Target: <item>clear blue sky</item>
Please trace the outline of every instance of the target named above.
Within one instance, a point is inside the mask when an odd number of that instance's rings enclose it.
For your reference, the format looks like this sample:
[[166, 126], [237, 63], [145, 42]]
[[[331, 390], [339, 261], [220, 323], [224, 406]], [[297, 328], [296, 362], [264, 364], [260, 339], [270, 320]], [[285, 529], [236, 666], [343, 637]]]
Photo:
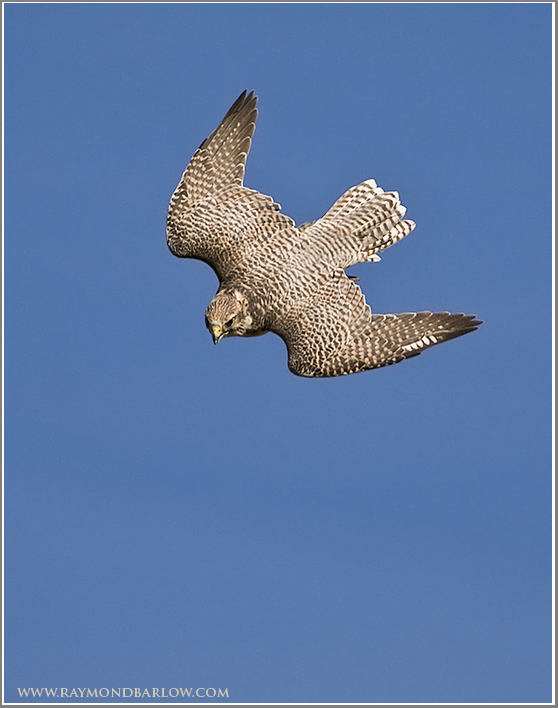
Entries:
[[[115, 688], [228, 688], [229, 702], [545, 702], [551, 693], [551, 4], [16, 4], [5, 6], [6, 504], [6, 701], [18, 701], [18, 687]], [[353, 268], [374, 311], [445, 310], [475, 314], [485, 322], [480, 329], [396, 366], [339, 379], [305, 380], [288, 373], [284, 343], [273, 335], [212, 343], [203, 314], [217, 287], [217, 277], [204, 263], [174, 258], [165, 245], [165, 222], [168, 200], [193, 152], [245, 87], [258, 93], [260, 113], [245, 183], [273, 196], [297, 222], [319, 218], [347, 188], [369, 178], [399, 193], [417, 227], [414, 233], [385, 253], [382, 262]]]

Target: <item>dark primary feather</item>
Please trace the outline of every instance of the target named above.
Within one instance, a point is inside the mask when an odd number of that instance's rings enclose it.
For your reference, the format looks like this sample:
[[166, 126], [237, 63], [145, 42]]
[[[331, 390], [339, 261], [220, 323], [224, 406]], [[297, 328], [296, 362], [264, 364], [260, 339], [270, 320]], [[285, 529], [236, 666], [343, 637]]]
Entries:
[[224, 187], [231, 185], [241, 186], [243, 182], [245, 163], [251, 144], [251, 138], [254, 132], [257, 113], [256, 105], [257, 99], [253, 93], [248, 94], [244, 91], [229, 110], [216, 130], [203, 141], [191, 160], [171, 200], [170, 211], [190, 206], [196, 202], [217, 192]]

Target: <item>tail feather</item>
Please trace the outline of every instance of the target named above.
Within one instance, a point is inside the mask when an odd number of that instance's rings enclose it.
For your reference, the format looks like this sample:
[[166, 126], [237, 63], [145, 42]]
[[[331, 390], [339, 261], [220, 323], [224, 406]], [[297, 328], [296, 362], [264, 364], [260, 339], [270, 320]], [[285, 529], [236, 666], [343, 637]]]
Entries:
[[379, 260], [378, 253], [392, 245], [410, 233], [416, 225], [412, 220], [401, 221], [407, 209], [400, 203], [398, 192], [385, 192], [372, 180], [368, 180], [352, 188], [342, 195], [322, 218], [308, 226], [304, 225], [304, 233], [322, 248], [328, 252], [333, 265], [344, 269], [359, 262]]
[[381, 251], [385, 250], [409, 234], [416, 226], [415, 222], [411, 220], [402, 220], [388, 232], [379, 239], [373, 242], [369, 249], [360, 251], [355, 254], [353, 260], [347, 263], [344, 267], [348, 267], [357, 263], [362, 262], [380, 261], [382, 259], [377, 254]]

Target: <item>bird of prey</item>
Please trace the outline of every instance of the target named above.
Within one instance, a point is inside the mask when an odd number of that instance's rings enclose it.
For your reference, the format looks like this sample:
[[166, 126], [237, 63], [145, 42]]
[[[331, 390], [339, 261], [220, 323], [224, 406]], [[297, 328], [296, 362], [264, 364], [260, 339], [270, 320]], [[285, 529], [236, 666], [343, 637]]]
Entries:
[[167, 243], [174, 256], [201, 259], [214, 269], [221, 285], [206, 311], [206, 323], [215, 343], [228, 336], [256, 336], [273, 331], [285, 341], [288, 351], [288, 367], [294, 374], [307, 377], [333, 377], [389, 365], [420, 354], [425, 349], [475, 330], [480, 323], [473, 315], [425, 312], [394, 314], [373, 314], [355, 280], [344, 272], [355, 263], [380, 260], [378, 254], [411, 233], [416, 223], [403, 218], [406, 212], [396, 192], [385, 192], [371, 179], [351, 188], [317, 221], [297, 227], [272, 198], [243, 186], [245, 164], [255, 127], [257, 97], [244, 91], [231, 107], [216, 130], [199, 147], [189, 163], [171, 199], [167, 219]]

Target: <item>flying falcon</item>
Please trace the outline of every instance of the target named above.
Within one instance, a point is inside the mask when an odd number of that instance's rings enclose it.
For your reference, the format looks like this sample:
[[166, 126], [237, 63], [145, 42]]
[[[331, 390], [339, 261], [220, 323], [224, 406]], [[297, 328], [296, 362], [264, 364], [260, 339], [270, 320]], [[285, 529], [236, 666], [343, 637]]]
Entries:
[[245, 163], [255, 128], [257, 97], [244, 91], [232, 106], [217, 129], [198, 147], [171, 199], [167, 219], [167, 243], [174, 256], [201, 259], [213, 268], [221, 282], [217, 293], [206, 311], [206, 323], [215, 343], [228, 336], [256, 336], [273, 331], [285, 341], [288, 351], [288, 367], [295, 374], [308, 377], [331, 377], [386, 366], [420, 354], [425, 349], [475, 330], [480, 323], [473, 315], [428, 312], [393, 314], [373, 314], [360, 288], [344, 270], [356, 263], [381, 260], [377, 254], [408, 235], [416, 224], [403, 218], [406, 212], [396, 192], [385, 192], [371, 179], [346, 191], [320, 220], [297, 227], [271, 198], [243, 186]]

